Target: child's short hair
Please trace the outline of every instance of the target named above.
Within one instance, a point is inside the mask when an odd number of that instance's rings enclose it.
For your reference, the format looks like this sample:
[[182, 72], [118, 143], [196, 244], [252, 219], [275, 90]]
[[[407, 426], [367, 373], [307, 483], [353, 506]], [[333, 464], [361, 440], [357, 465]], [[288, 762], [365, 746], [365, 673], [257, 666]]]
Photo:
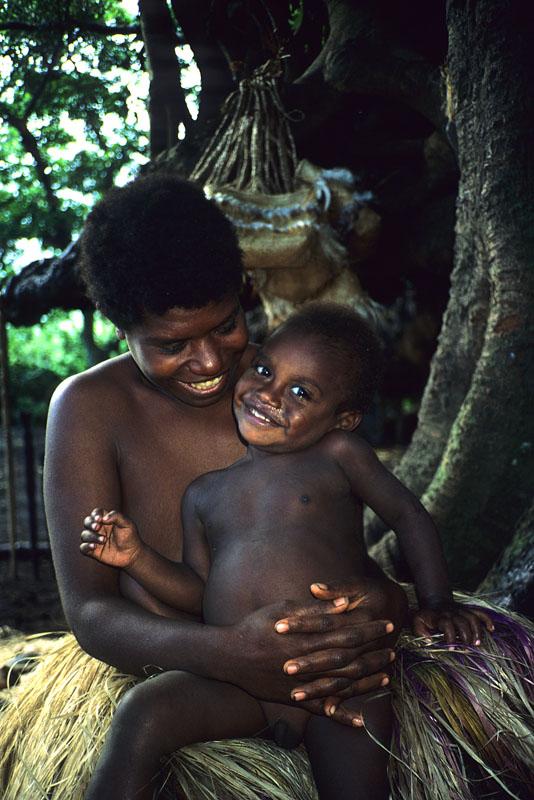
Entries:
[[206, 198], [200, 187], [172, 175], [156, 174], [137, 179], [122, 188], [113, 188], [94, 208], [88, 217], [81, 240], [82, 248], [81, 272], [90, 296], [104, 314], [125, 330], [142, 321], [144, 313], [163, 314], [172, 307], [199, 308], [240, 289], [242, 282], [242, 262], [236, 234], [232, 225], [214, 203]]
[[334, 303], [316, 302], [305, 305], [278, 328], [277, 332], [301, 333], [316, 339], [343, 362], [345, 392], [337, 411], [347, 410], [368, 411], [370, 407], [379, 384], [383, 369], [383, 348], [378, 335], [370, 324], [350, 307]]

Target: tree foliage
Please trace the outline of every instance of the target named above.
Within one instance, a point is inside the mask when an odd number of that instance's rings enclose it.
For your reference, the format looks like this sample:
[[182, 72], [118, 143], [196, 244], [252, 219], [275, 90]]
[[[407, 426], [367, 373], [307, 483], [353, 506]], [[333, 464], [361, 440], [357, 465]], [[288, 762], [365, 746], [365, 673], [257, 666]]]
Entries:
[[[129, 106], [130, 94], [125, 77], [140, 69], [141, 44], [133, 21], [117, 0], [52, 0], [46, 3], [36, 0], [2, 0], [0, 24], [3, 29], [0, 44], [1, 83], [0, 88], [0, 115], [4, 123], [0, 135], [0, 264], [5, 272], [12, 261], [17, 240], [37, 238], [45, 248], [60, 252], [80, 229], [88, 209], [99, 194], [112, 185], [121, 167], [131, 162], [133, 152], [143, 152], [145, 145], [140, 137], [135, 113]], [[111, 35], [113, 29], [133, 32]]]

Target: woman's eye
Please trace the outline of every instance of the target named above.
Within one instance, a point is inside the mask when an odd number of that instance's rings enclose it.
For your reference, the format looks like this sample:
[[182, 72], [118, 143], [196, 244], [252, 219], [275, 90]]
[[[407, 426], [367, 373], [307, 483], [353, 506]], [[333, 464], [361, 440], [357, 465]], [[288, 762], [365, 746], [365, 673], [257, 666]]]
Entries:
[[269, 377], [271, 373], [269, 369], [265, 366], [261, 364], [256, 364], [254, 368], [257, 374], [263, 377]]
[[160, 349], [164, 354], [169, 355], [173, 355], [178, 353], [182, 351], [186, 346], [186, 342], [179, 341], [179, 342], [170, 343], [167, 345], [162, 345]]
[[290, 390], [292, 394], [300, 399], [310, 399], [310, 395], [307, 390], [300, 386], [296, 385], [297, 386], [292, 386]]
[[231, 332], [236, 328], [237, 324], [238, 316], [236, 315], [226, 322], [217, 328], [217, 333], [223, 335], [227, 334]]

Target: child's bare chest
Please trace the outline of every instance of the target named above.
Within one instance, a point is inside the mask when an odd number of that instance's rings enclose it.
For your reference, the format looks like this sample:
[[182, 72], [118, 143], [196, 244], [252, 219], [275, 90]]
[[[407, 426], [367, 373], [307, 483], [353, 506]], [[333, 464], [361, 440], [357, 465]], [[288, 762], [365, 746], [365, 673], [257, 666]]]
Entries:
[[350, 492], [348, 483], [337, 467], [325, 461], [308, 464], [281, 463], [276, 471], [254, 467], [238, 471], [222, 483], [210, 497], [209, 511], [202, 518], [210, 547], [211, 565], [205, 596], [205, 620], [218, 624], [228, 624], [254, 608], [274, 602], [281, 597], [299, 599], [309, 596], [309, 582], [353, 576], [363, 558], [363, 542], [361, 534], [361, 504]]

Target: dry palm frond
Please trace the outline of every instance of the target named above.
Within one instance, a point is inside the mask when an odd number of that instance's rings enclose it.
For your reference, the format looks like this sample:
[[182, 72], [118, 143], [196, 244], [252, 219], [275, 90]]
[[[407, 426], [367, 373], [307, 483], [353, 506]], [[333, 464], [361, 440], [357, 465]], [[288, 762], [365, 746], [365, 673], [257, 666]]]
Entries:
[[[11, 691], [9, 701], [0, 716], [0, 797], [5, 800], [82, 800], [108, 730], [115, 709], [124, 692], [136, 682], [135, 678], [125, 675], [84, 653], [71, 635], [66, 635], [45, 659]], [[313, 800], [316, 796], [307, 758], [299, 752], [282, 750], [269, 742], [239, 739], [191, 746], [172, 756], [168, 763], [169, 773], [162, 796], [178, 797], [177, 785], [192, 800], [227, 797], [242, 800]]]
[[186, 797], [196, 800], [275, 800], [316, 800], [317, 795], [306, 753], [299, 750], [290, 751], [282, 749], [270, 742], [253, 739], [237, 739], [187, 747], [172, 756], [170, 760], [171, 773]]
[[[394, 800], [473, 800], [489, 796], [531, 798], [534, 769], [533, 707], [534, 631], [531, 622], [477, 601], [490, 612], [495, 625], [495, 635], [485, 637], [481, 648], [443, 644], [437, 636], [429, 645], [407, 634], [401, 640], [391, 687], [395, 718], [390, 775]], [[82, 800], [119, 699], [136, 680], [86, 655], [69, 634], [8, 694], [9, 699], [0, 716], [0, 796], [5, 800]], [[282, 750], [267, 741], [238, 739], [190, 746], [171, 756], [161, 798], [187, 797], [196, 800], [311, 800], [317, 797], [305, 752]]]
[[[390, 770], [393, 797], [399, 800], [449, 800], [453, 798], [473, 800], [497, 793], [499, 797], [531, 798], [534, 791], [534, 628], [529, 621], [477, 600], [476, 604], [484, 608], [491, 616], [496, 628], [493, 635], [485, 635], [482, 647], [444, 644], [437, 636], [430, 645], [407, 635], [401, 640], [397, 658], [395, 678], [392, 682], [393, 706], [396, 718], [392, 747]], [[473, 599], [462, 596], [462, 600], [473, 603]]]

